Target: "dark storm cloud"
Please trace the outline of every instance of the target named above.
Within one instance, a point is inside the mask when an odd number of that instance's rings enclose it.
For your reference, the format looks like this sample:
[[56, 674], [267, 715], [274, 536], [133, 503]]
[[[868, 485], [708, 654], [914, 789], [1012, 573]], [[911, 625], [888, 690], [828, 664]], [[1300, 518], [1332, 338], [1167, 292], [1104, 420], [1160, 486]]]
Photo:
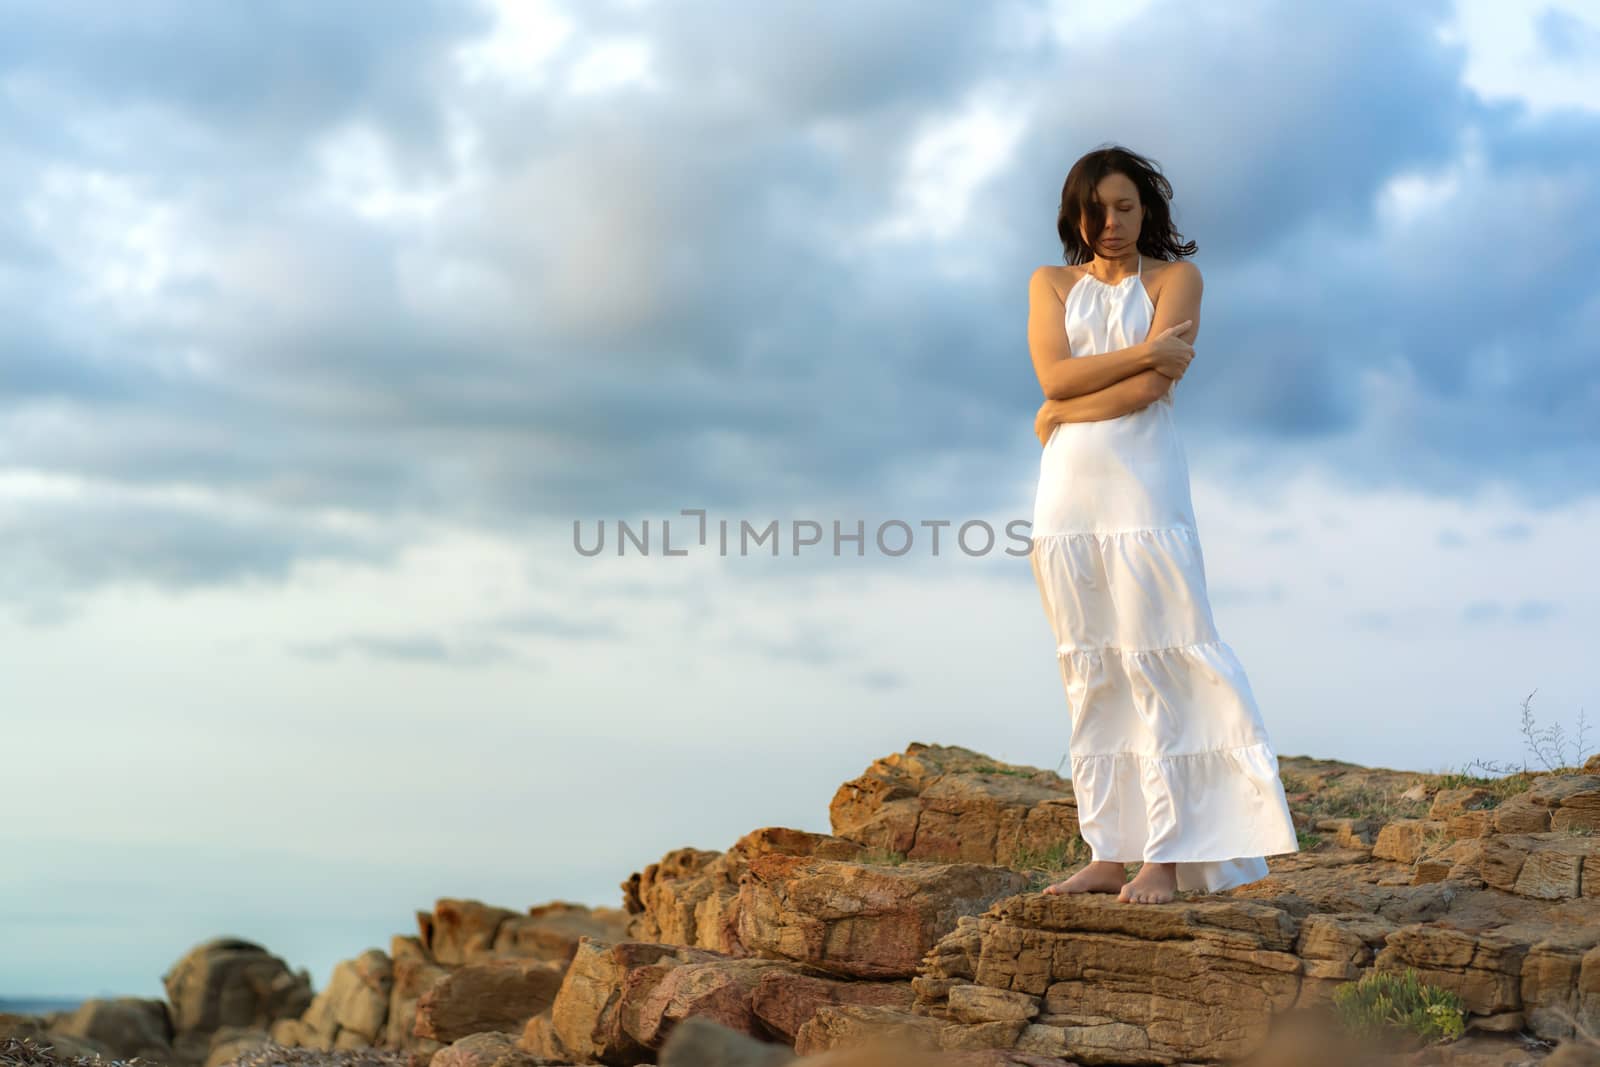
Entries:
[[[1476, 100], [1459, 84], [1464, 57], [1434, 37], [1449, 5], [1264, 6], [1248, 17], [1158, 5], [1112, 39], [1020, 44], [1013, 9], [979, 5], [731, 6], [574, 7], [577, 33], [550, 61], [555, 84], [584, 46], [613, 33], [647, 39], [654, 77], [669, 90], [570, 95], [462, 82], [450, 56], [491, 24], [471, 5], [345, 6], [148, 4], [10, 7], [0, 58], [0, 192], [20, 210], [0, 219], [0, 308], [10, 327], [0, 359], [0, 461], [145, 488], [179, 481], [244, 493], [282, 511], [334, 505], [383, 516], [405, 508], [486, 526], [548, 528], [552, 550], [567, 551], [571, 519], [724, 507], [755, 516], [849, 500], [899, 507], [906, 464], [951, 471], [923, 502], [960, 516], [1026, 505], [1015, 499], [1037, 395], [1023, 333], [1028, 271], [1059, 258], [1053, 210], [1066, 167], [1094, 144], [1114, 139], [1155, 157], [1175, 182], [1179, 228], [1198, 241], [1208, 287], [1197, 359], [1178, 392], [1193, 448], [1234, 449], [1267, 478], [1313, 455], [1351, 480], [1470, 489], [1482, 478], [1513, 479], [1529, 493], [1569, 493], [1595, 474], [1597, 365], [1584, 250], [1596, 246], [1593, 114], [1537, 116]], [[893, 210], [915, 137], [965, 106], [976, 87], [1005, 82], [1030, 118], [1013, 159], [975, 193], [955, 245], [865, 245], [840, 253]], [[83, 585], [131, 572], [162, 582], [247, 573], [323, 544], [267, 524], [223, 529], [174, 512], [164, 526], [144, 510], [145, 548], [78, 569], [70, 551], [52, 569]], [[366, 218], [318, 180], [331, 135], [367, 130], [392, 180], [411, 192], [471, 180], [427, 217]], [[1374, 199], [1394, 175], [1448, 171], [1471, 144], [1482, 164], [1459, 174], [1448, 216], [1384, 229]], [[46, 551], [49, 517], [16, 510], [7, 536]], [[461, 170], [453, 115], [477, 130], [477, 171]], [[952, 279], [941, 260], [956, 254], [973, 268]]]

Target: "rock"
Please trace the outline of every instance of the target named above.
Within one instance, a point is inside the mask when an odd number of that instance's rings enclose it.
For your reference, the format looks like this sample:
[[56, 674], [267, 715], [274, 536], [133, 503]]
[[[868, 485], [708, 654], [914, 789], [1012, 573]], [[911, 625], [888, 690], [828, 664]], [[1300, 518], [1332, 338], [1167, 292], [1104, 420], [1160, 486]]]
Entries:
[[492, 948], [497, 955], [539, 959], [565, 963], [575, 955], [579, 940], [586, 935], [603, 941], [616, 941], [626, 937], [631, 915], [623, 908], [591, 908], [585, 905], [558, 901], [528, 908], [527, 914], [504, 919], [497, 928]]
[[[417, 930], [339, 964], [321, 994], [259, 946], [229, 938], [199, 946], [166, 976], [171, 1003], [101, 1001], [43, 1021], [0, 1016], [0, 1030], [29, 1030], [94, 1055], [147, 1043], [159, 1010], [170, 1023], [172, 1067], [222, 1067], [232, 1061], [432, 1067], [515, 1067], [583, 1063], [636, 1067], [672, 1062], [1003, 1067], [1071, 1063], [1238, 1064], [1242, 1067], [1456, 1063], [1501, 1067], [1532, 1062], [1526, 1041], [1567, 1042], [1548, 1062], [1585, 1055], [1580, 1033], [1600, 1027], [1600, 760], [1578, 772], [1526, 773], [1491, 784], [1291, 756], [1279, 760], [1298, 826], [1313, 835], [1298, 852], [1268, 858], [1268, 877], [1218, 894], [1186, 893], [1164, 905], [1125, 904], [1110, 893], [1049, 897], [1034, 891], [1083, 860], [1070, 784], [1043, 770], [1001, 764], [969, 749], [914, 744], [841, 787], [833, 798], [831, 835], [772, 826], [752, 831], [722, 852], [678, 848], [623, 882], [623, 908], [597, 910], [558, 900], [521, 911], [450, 897], [417, 914]], [[1433, 1048], [1387, 1036], [1367, 1047], [1318, 1030], [1340, 989], [1374, 971], [1409, 972], [1462, 998], [1468, 1033]]]
[[305, 971], [291, 972], [287, 964], [257, 944], [237, 938], [219, 938], [197, 945], [161, 976], [167, 995], [174, 1055], [183, 1062], [202, 1064], [209, 1058], [213, 1033], [225, 1025], [269, 1031], [279, 1019], [297, 1018], [312, 1002], [310, 975]]
[[[548, 1015], [531, 1019], [517, 1044], [535, 1055], [568, 1058], [577, 1062], [637, 1063], [652, 1059], [679, 1022], [691, 1017], [707, 1018], [764, 1042], [781, 1038], [785, 1025], [792, 1025], [793, 1014], [779, 1007], [773, 984], [783, 976], [820, 978], [826, 975], [792, 961], [729, 956], [698, 948], [627, 941], [609, 944], [584, 937]], [[775, 1028], [764, 1023], [764, 1011], [780, 1020]]]
[[770, 855], [753, 860], [740, 888], [738, 915], [740, 941], [750, 952], [809, 964], [836, 975], [874, 979], [911, 977], [923, 955], [964, 916], [980, 912], [997, 900], [1021, 892], [1029, 882], [1025, 876], [1004, 868], [980, 864], [942, 864], [914, 863], [885, 867], [819, 859]]
[[172, 1062], [176, 1057], [172, 1044], [174, 1033], [166, 1002], [159, 999], [123, 997], [87, 1000], [51, 1027], [51, 1035], [79, 1038], [107, 1051], [112, 1058], [125, 1060], [140, 1057], [159, 1062]]
[[494, 947], [501, 923], [519, 916], [507, 908], [490, 906], [478, 901], [447, 898], [436, 901], [433, 912], [416, 912], [420, 943], [434, 962], [447, 965], [460, 964], [494, 955]]
[[552, 1005], [567, 968], [564, 962], [514, 958], [486, 960], [452, 969], [420, 995], [416, 1003], [414, 1035], [448, 1044], [474, 1033], [493, 1030], [521, 1033], [530, 1018]]
[[434, 963], [423, 954], [394, 956], [393, 963], [393, 981], [383, 1046], [394, 1049], [408, 1049], [420, 1053], [434, 1053], [444, 1045], [435, 1039], [417, 1035], [415, 1026], [418, 1004], [422, 995], [450, 974], [450, 968]]
[[272, 1043], [270, 1032], [259, 1028], [247, 1027], [223, 1026], [213, 1033], [210, 1048], [203, 1067], [221, 1067]]
[[728, 958], [707, 950], [630, 941], [609, 944], [584, 937], [557, 993], [547, 1022], [539, 1015], [529, 1022], [517, 1044], [526, 1051], [553, 1058], [564, 1057], [581, 1062], [642, 1063], [654, 1057], [640, 1037], [640, 1006], [644, 997], [671, 967]]
[[1440, 838], [1445, 833], [1447, 825], [1445, 820], [1397, 819], [1381, 827], [1372, 849], [1372, 859], [1391, 860], [1407, 864], [1414, 863], [1423, 854], [1426, 844], [1431, 840]]
[[795, 1051], [803, 1055], [838, 1049], [848, 1049], [874, 1042], [909, 1051], [936, 1051], [940, 1049], [940, 1034], [951, 1025], [938, 1019], [893, 1008], [862, 1005], [825, 1005], [801, 1027], [796, 1038]]
[[388, 956], [379, 949], [369, 949], [359, 957], [342, 961], [335, 965], [328, 987], [318, 994], [300, 1020], [301, 1026], [294, 1043], [323, 1049], [379, 1045], [384, 1038], [394, 983], [394, 965]]
[[839, 787], [829, 806], [832, 831], [837, 836], [902, 855], [911, 860], [1008, 864], [1022, 856], [1045, 854], [1078, 836], [1076, 801], [1069, 781], [1051, 772], [1001, 763], [966, 748], [912, 743], [904, 752], [875, 761], [861, 776]]
[[761, 975], [751, 996], [751, 1007], [758, 1018], [777, 1038], [792, 1044], [800, 1027], [824, 1005], [852, 1004], [909, 1010], [915, 998], [911, 984], [907, 982], [849, 980], [798, 973], [785, 969], [772, 969]]
[[677, 1026], [662, 1047], [659, 1059], [659, 1067], [782, 1067], [795, 1061], [797, 1056], [788, 1046], [759, 1040], [703, 1017], [690, 1017]]
[[862, 860], [868, 850], [860, 844], [838, 837], [784, 828], [763, 828], [745, 835], [724, 853], [690, 849], [675, 850], [622, 883], [626, 908], [633, 917], [627, 926], [627, 939], [688, 945], [731, 955], [743, 955], [746, 951], [739, 940], [737, 910], [740, 884], [753, 858], [770, 855], [848, 860]]
[[517, 1046], [515, 1034], [492, 1030], [470, 1034], [435, 1052], [429, 1062], [428, 1067], [542, 1067], [567, 1062], [529, 1054]]
[[1345, 849], [1371, 849], [1374, 839], [1374, 826], [1370, 819], [1344, 818], [1327, 818], [1316, 820], [1315, 829], [1329, 835], [1337, 847]]
[[47, 1020], [39, 1016], [20, 1013], [0, 1012], [0, 1040], [16, 1038], [33, 1038], [45, 1032], [48, 1025]]
[[1493, 808], [1496, 802], [1494, 794], [1481, 787], [1441, 789], [1434, 797], [1427, 816], [1431, 820], [1447, 820], [1457, 815]]
[[[1292, 1007], [1299, 993], [1302, 963], [1293, 952], [1300, 930], [1295, 918], [1282, 909], [1249, 902], [1210, 899], [1157, 906], [1129, 905], [1106, 893], [1057, 896], [1030, 894], [1000, 901], [975, 920], [963, 924], [930, 954], [923, 973], [1036, 998], [1039, 1010], [1029, 1014], [1026, 1000], [1013, 995], [1003, 1003], [1028, 1023], [1018, 1028], [1017, 1049], [1102, 1063], [1172, 1063], [1183, 1059], [1221, 1060], [1247, 1052], [1262, 1040], [1274, 1013]], [[973, 1016], [978, 995], [957, 985], [916, 1005], [923, 1014], [962, 1023]], [[955, 1047], [949, 1032], [941, 1035], [941, 1047]]]

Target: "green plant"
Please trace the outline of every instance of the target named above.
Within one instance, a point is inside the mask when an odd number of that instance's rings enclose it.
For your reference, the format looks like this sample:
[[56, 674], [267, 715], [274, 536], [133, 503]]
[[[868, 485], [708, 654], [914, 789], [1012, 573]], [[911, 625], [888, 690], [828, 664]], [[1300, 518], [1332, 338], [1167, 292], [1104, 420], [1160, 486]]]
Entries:
[[1308, 792], [1312, 789], [1310, 783], [1300, 776], [1290, 771], [1281, 771], [1279, 776], [1286, 793], [1291, 794]]
[[982, 774], [997, 774], [1021, 777], [1031, 777], [1036, 773], [1031, 769], [1008, 767], [1002, 767], [992, 764], [979, 764], [971, 767], [971, 773]]
[[1447, 830], [1440, 828], [1424, 832], [1418, 842], [1418, 858], [1431, 857], [1451, 844], [1454, 839]]
[[1006, 862], [1006, 866], [1019, 870], [1041, 870], [1049, 872], [1062, 870], [1079, 858], [1087, 858], [1088, 850], [1082, 838], [1075, 835], [1067, 841], [1058, 843], [1042, 850], [1019, 847]]
[[1397, 786], [1354, 785], [1320, 789], [1298, 807], [1314, 821], [1326, 818], [1344, 818], [1367, 819], [1380, 823], [1402, 818], [1418, 818], [1425, 814], [1429, 806], [1428, 800], [1405, 800]]
[[1465, 1010], [1463, 1000], [1453, 992], [1423, 983], [1414, 969], [1409, 967], [1402, 973], [1372, 971], [1358, 981], [1342, 985], [1334, 993], [1333, 1002], [1340, 1023], [1357, 1036], [1389, 1034], [1414, 1038], [1425, 1043], [1449, 1041], [1461, 1036], [1465, 1028]]
[[1092, 851], [1080, 835], [1074, 834], [1066, 840], [1043, 850], [1020, 848], [1012, 856], [1006, 865], [1012, 869], [1030, 875], [1027, 891], [1034, 892], [1058, 880], [1061, 876], [1091, 859]]
[[1322, 834], [1312, 831], [1297, 828], [1296, 833], [1298, 848], [1303, 851], [1313, 849], [1320, 845], [1324, 839]]
[[860, 862], [867, 864], [878, 865], [897, 866], [907, 862], [906, 853], [879, 847], [870, 849], [861, 855]]

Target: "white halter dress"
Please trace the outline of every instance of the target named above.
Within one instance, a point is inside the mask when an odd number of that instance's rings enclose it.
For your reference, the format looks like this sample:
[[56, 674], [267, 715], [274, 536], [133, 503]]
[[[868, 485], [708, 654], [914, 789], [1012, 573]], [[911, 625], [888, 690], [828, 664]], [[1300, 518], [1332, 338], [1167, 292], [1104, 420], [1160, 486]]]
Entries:
[[[1174, 423], [1171, 390], [1162, 400], [1115, 419], [1058, 424], [1043, 449], [1032, 527], [1031, 565], [1054, 636], [1070, 714], [1070, 763], [1081, 834], [1096, 861], [1175, 863], [1178, 890], [1217, 891], [1257, 880], [1269, 873], [1264, 856], [1298, 851], [1297, 837], [1270, 743], [1243, 667], [1214, 624], [1191, 499], [1186, 454]], [[1121, 349], [1147, 339], [1155, 310], [1142, 281], [1142, 256], [1138, 272], [1113, 285], [1085, 274], [1068, 292], [1064, 321], [1073, 357]]]

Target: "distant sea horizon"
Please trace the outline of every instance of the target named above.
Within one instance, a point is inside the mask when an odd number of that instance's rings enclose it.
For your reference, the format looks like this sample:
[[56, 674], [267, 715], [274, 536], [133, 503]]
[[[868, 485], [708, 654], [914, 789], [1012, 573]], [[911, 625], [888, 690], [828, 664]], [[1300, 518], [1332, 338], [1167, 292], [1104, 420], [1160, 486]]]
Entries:
[[17, 999], [0, 997], [0, 1013], [9, 1013], [31, 1015], [43, 1015], [53, 1012], [76, 1009], [88, 998], [82, 997], [72, 998], [66, 997]]

